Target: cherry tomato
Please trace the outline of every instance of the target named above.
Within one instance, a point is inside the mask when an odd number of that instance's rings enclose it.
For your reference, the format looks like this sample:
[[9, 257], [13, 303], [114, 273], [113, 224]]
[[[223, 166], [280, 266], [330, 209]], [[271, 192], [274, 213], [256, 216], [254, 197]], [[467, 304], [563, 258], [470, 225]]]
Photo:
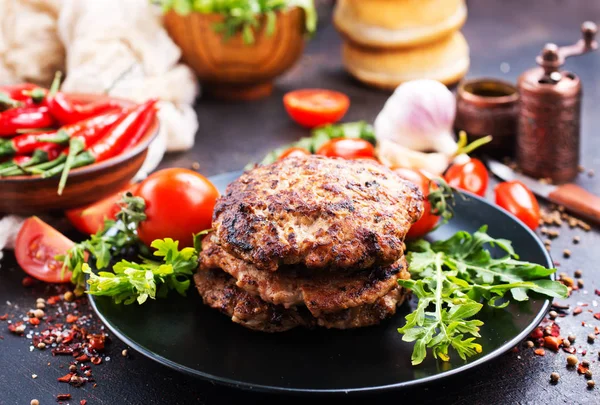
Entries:
[[101, 200], [86, 206], [65, 211], [65, 215], [74, 227], [81, 232], [90, 235], [94, 234], [103, 228], [105, 219], [114, 220], [120, 209], [118, 203], [125, 192], [129, 191], [135, 194], [138, 185], [131, 185], [118, 192]]
[[311, 155], [311, 154], [307, 149], [299, 147], [291, 147], [282, 153], [282, 154], [278, 159], [278, 160], [282, 160], [289, 157], [297, 157]]
[[306, 127], [311, 128], [327, 124], [331, 124], [337, 122], [344, 116], [348, 109], [350, 104], [350, 100], [345, 94], [335, 91], [320, 89], [303, 89], [287, 93], [282, 100], [286, 109], [291, 118], [299, 124]]
[[324, 144], [317, 150], [316, 154], [331, 157], [338, 157], [346, 159], [359, 159], [363, 158], [370, 159], [370, 158], [375, 159], [375, 149], [372, 144], [365, 140], [352, 138], [337, 138], [329, 141]]
[[[406, 168], [398, 168], [393, 170], [401, 177], [413, 183], [418, 187], [425, 197], [423, 216], [416, 222], [412, 225], [407, 234], [408, 238], [413, 239], [421, 237], [430, 232], [436, 226], [439, 221], [440, 217], [432, 214], [431, 211], [431, 205], [427, 198], [428, 197], [431, 180], [420, 171]], [[434, 188], [438, 188], [437, 187], [434, 183]]]
[[136, 194], [145, 200], [147, 219], [139, 225], [138, 234], [143, 243], [149, 245], [156, 239], [172, 238], [179, 241], [179, 247], [191, 247], [193, 243], [193, 234], [211, 228], [212, 216], [215, 203], [219, 195], [218, 191], [212, 183], [202, 175], [190, 170], [178, 168], [172, 168], [159, 171], [153, 174], [141, 183]]
[[65, 254], [68, 250], [74, 246], [73, 242], [58, 231], [35, 216], [27, 219], [21, 228], [17, 236], [15, 246], [15, 255], [18, 263], [23, 270], [29, 275], [39, 280], [50, 283], [58, 283], [69, 282], [71, 278], [71, 272], [65, 271], [64, 277], [61, 277], [63, 263], [55, 259], [55, 256]]
[[538, 227], [540, 218], [540, 210], [537, 200], [531, 191], [522, 183], [518, 181], [500, 183], [495, 189], [496, 204], [513, 214], [522, 221], [530, 228], [534, 230]]
[[448, 184], [453, 187], [471, 192], [480, 196], [484, 196], [488, 185], [489, 177], [487, 170], [483, 163], [477, 159], [471, 158], [469, 161], [463, 164], [455, 164], [450, 167], [444, 176], [445, 179]]

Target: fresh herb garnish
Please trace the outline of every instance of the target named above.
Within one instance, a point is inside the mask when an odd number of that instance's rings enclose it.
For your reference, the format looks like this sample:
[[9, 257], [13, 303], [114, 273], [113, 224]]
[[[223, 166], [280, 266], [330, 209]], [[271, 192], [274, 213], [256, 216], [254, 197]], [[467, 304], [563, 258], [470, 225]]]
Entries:
[[[492, 238], [487, 232], [487, 226], [483, 226], [472, 235], [464, 231], [459, 232], [448, 239], [431, 243], [421, 239], [409, 246], [407, 257], [412, 280], [398, 280], [400, 285], [411, 290], [419, 300], [415, 311], [406, 316], [407, 323], [397, 331], [404, 335], [402, 340], [415, 343], [411, 360], [414, 366], [425, 360], [427, 349], [431, 350], [434, 357], [449, 361], [448, 351], [451, 346], [463, 360], [482, 351], [482, 346], [474, 341], [479, 336], [479, 328], [484, 323], [473, 318], [483, 307], [482, 301], [495, 308], [502, 308], [509, 304], [507, 293], [516, 301], [527, 301], [531, 291], [551, 297], [564, 298], [567, 294], [567, 288], [562, 284], [547, 278], [557, 270], [549, 269], [537, 264], [520, 261], [509, 240]], [[503, 257], [493, 258], [486, 246], [496, 246], [506, 253]]]
[[[363, 139], [375, 145], [376, 140], [373, 127], [365, 121], [359, 121], [357, 122], [343, 123], [334, 125], [330, 124], [314, 129], [310, 137], [304, 137], [294, 143], [273, 150], [266, 155], [260, 163], [264, 165], [270, 164], [274, 162], [288, 149], [292, 147], [300, 147], [305, 149], [314, 154], [320, 147], [331, 139], [340, 138], [358, 138]], [[250, 163], [246, 168], [252, 168], [255, 163]]]
[[106, 220], [102, 229], [87, 240], [79, 243], [69, 250], [66, 255], [57, 257], [57, 259], [63, 261], [63, 271], [69, 269], [72, 273], [71, 280], [77, 286], [76, 291], [81, 292], [85, 287], [85, 275], [82, 269], [88, 255], [95, 258], [95, 268], [100, 270], [108, 267], [114, 257], [120, 254], [127, 248], [134, 247], [143, 252], [148, 250], [138, 239], [136, 230], [140, 222], [146, 219], [145, 210], [145, 202], [142, 198], [134, 196], [130, 193], [125, 193], [119, 204], [121, 208], [116, 217], [117, 221]]
[[197, 267], [198, 252], [193, 248], [178, 249], [178, 242], [166, 237], [166, 239], [153, 241], [151, 247], [155, 249], [154, 256], [162, 258], [161, 262], [154, 261], [149, 259], [142, 259], [142, 263], [136, 263], [125, 260], [120, 261], [113, 266], [113, 272], [102, 271], [97, 274], [93, 273], [89, 265], [83, 263], [82, 272], [89, 275], [87, 293], [99, 296], [111, 296], [116, 303], [130, 304], [136, 301], [142, 305], [148, 298], [165, 297], [170, 290], [175, 290], [181, 295], [185, 295], [190, 285], [190, 278]]
[[255, 43], [254, 30], [260, 26], [260, 19], [264, 14], [266, 35], [271, 35], [275, 32], [276, 22], [276, 12], [287, 8], [298, 7], [304, 10], [306, 19], [306, 31], [312, 34], [316, 29], [317, 15], [313, 0], [152, 0], [161, 5], [164, 13], [173, 10], [181, 15], [186, 15], [192, 12], [205, 13], [218, 13], [224, 15], [224, 22], [215, 24], [214, 29], [222, 34], [226, 40], [240, 32], [245, 43], [250, 44]]

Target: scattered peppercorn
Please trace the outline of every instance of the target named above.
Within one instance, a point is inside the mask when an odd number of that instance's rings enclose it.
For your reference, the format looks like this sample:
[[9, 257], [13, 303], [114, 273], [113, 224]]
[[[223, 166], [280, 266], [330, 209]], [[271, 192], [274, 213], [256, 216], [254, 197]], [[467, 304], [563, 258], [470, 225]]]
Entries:
[[568, 366], [575, 366], [578, 362], [578, 360], [576, 356], [574, 355], [570, 355], [568, 356], [567, 357], [567, 362]]
[[563, 252], [563, 257], [568, 258], [571, 256], [571, 251], [568, 249], [564, 249]]
[[578, 289], [579, 287], [580, 289], [584, 287], [584, 281], [580, 279], [577, 282]]
[[555, 311], [553, 310], [549, 312], [549, 315], [550, 319], [554, 320], [555, 319], [558, 317], [558, 313]]
[[69, 367], [69, 371], [74, 372], [78, 371], [77, 370], [77, 366], [73, 364], [72, 363]]
[[577, 278], [581, 278], [582, 276], [582, 270], [578, 269], [576, 271], [575, 269], [574, 276]]
[[590, 333], [587, 338], [589, 344], [590, 343], [594, 343], [596, 337], [594, 333]]
[[572, 343], [574, 343], [576, 339], [576, 336], [572, 334], [570, 335], [568, 335], [568, 340]]
[[44, 311], [41, 309], [35, 309], [37, 310], [33, 311], [33, 314], [35, 318], [42, 319], [45, 315]]
[[74, 295], [71, 291], [67, 291], [64, 295], [64, 300], [68, 302], [70, 302], [74, 301], [75, 296]]
[[559, 381], [560, 377], [559, 373], [555, 372], [552, 372], [550, 376], [550, 378], [551, 382], [556, 383]]
[[593, 374], [592, 375], [592, 371], [589, 369], [588, 368], [585, 372], [585, 376], [587, 379], [591, 379]]
[[573, 238], [573, 242], [574, 244], [578, 244], [580, 241], [580, 237], [578, 236], [574, 236]]
[[567, 339], [563, 339], [562, 345], [564, 346], [562, 347], [569, 348], [571, 346], [571, 342]]
[[587, 388], [589, 389], [593, 389], [595, 387], [595, 383], [594, 380], [588, 380], [587, 383]]
[[43, 302], [40, 302], [36, 303], [36, 308], [41, 310], [44, 309], [45, 309], [45, 304]]
[[35, 399], [33, 399], [30, 401], [30, 405], [40, 405], [39, 400]]
[[200, 168], [200, 164], [197, 162], [193, 162], [191, 167], [192, 167], [193, 170], [199, 170]]
[[41, 350], [44, 350], [46, 348], [46, 344], [44, 342], [40, 342], [37, 344], [37, 348]]
[[585, 360], [584, 359], [581, 363], [582, 367], [587, 368], [591, 367], [590, 366], [590, 365], [589, 361]]
[[588, 172], [588, 177], [593, 177], [595, 173], [593, 169], [590, 169]]
[[[121, 353], [123, 357], [127, 357], [128, 353], [128, 352], [125, 348]], [[532, 341], [531, 343], [533, 343]]]

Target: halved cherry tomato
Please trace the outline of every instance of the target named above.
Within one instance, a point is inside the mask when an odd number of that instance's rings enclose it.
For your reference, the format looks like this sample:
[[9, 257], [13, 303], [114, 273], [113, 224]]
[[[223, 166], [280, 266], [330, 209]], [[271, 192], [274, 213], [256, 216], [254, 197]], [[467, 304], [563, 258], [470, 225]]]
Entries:
[[81, 232], [90, 235], [94, 234], [103, 228], [105, 219], [115, 220], [116, 216], [120, 209], [118, 203], [125, 192], [129, 191], [135, 194], [138, 185], [130, 185], [120, 191], [101, 200], [86, 206], [65, 211], [65, 215], [74, 227]]
[[286, 94], [283, 99], [284, 105], [291, 118], [299, 124], [306, 127], [311, 128], [327, 124], [331, 124], [337, 122], [344, 116], [348, 109], [350, 104], [350, 100], [345, 94], [334, 91], [322, 89], [303, 89], [290, 92]]
[[71, 278], [71, 272], [65, 271], [64, 277], [61, 277], [63, 263], [56, 260], [54, 256], [65, 254], [68, 250], [74, 246], [73, 242], [58, 231], [35, 216], [29, 218], [25, 221], [18, 234], [16, 240], [15, 256], [20, 267], [29, 275], [41, 281], [52, 283], [58, 283], [69, 282]]
[[337, 138], [329, 141], [324, 144], [317, 150], [316, 154], [331, 157], [338, 157], [346, 159], [356, 159], [367, 158], [365, 159], [375, 158], [375, 149], [373, 145], [367, 141], [362, 139], [348, 138]]
[[191, 247], [193, 243], [193, 234], [211, 228], [212, 217], [214, 206], [219, 195], [218, 191], [212, 183], [203, 176], [191, 170], [178, 168], [172, 168], [159, 171], [151, 175], [141, 183], [136, 194], [145, 200], [147, 219], [139, 225], [138, 234], [143, 243], [149, 245], [156, 239], [172, 238], [179, 241], [179, 247]]
[[[440, 217], [432, 214], [431, 211], [431, 205], [427, 198], [429, 194], [431, 180], [419, 170], [416, 170], [404, 168], [398, 168], [393, 170], [402, 178], [415, 184], [423, 194], [425, 198], [423, 215], [417, 222], [412, 225], [407, 234], [407, 237], [411, 239], [419, 238], [433, 230], [439, 221]], [[433, 183], [433, 187], [435, 190], [438, 186]]]
[[450, 167], [445, 174], [444, 178], [449, 185], [453, 187], [471, 192], [480, 196], [484, 196], [488, 185], [489, 177], [487, 170], [483, 163], [479, 160], [472, 157], [469, 161], [463, 164], [455, 164]]
[[522, 183], [518, 181], [500, 183], [495, 189], [496, 204], [510, 212], [526, 224], [530, 228], [534, 230], [539, 226], [540, 212], [538, 201], [530, 190]]
[[307, 149], [299, 147], [291, 147], [285, 151], [279, 156], [278, 160], [282, 160], [289, 157], [297, 157], [311, 155], [311, 154]]

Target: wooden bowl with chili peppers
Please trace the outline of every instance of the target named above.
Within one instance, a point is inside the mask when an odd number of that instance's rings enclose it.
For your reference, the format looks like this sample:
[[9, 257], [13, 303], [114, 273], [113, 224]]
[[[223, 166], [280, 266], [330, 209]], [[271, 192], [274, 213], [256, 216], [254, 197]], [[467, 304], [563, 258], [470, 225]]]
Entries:
[[[121, 189], [133, 178], [144, 162], [149, 145], [158, 133], [159, 123], [155, 109], [156, 99], [136, 106], [134, 102], [98, 95], [57, 93], [53, 98], [48, 91], [27, 84], [0, 88], [0, 104], [9, 109], [0, 112], [0, 214], [18, 214], [25, 215], [66, 209], [86, 205], [103, 198]], [[64, 169], [68, 163], [71, 169]]]

